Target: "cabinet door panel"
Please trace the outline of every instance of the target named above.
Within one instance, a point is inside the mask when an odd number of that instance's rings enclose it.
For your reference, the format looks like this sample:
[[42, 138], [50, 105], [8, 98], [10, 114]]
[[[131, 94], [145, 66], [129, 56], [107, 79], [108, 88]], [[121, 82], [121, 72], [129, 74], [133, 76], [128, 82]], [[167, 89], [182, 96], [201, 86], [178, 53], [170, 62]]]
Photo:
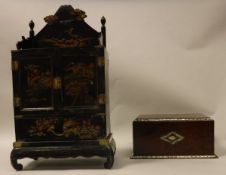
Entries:
[[26, 111], [26, 108], [42, 108], [53, 107], [52, 100], [52, 86], [53, 72], [51, 64], [51, 60], [47, 58], [48, 59], [37, 59], [25, 60], [21, 61], [21, 71], [20, 75], [21, 81], [21, 92], [22, 102], [22, 106]]
[[15, 114], [22, 114], [29, 113], [33, 111], [41, 112], [43, 111], [48, 112], [53, 111], [54, 107], [54, 91], [52, 86], [53, 82], [54, 74], [54, 52], [47, 51], [43, 50], [37, 51], [21, 51], [12, 53], [13, 58], [12, 59], [13, 86], [14, 102]]
[[96, 76], [96, 64], [95, 57], [84, 57], [64, 56], [66, 57], [62, 57], [62, 78], [63, 82], [62, 97], [62, 102], [64, 107], [72, 107], [91, 106], [96, 104], [97, 91]]

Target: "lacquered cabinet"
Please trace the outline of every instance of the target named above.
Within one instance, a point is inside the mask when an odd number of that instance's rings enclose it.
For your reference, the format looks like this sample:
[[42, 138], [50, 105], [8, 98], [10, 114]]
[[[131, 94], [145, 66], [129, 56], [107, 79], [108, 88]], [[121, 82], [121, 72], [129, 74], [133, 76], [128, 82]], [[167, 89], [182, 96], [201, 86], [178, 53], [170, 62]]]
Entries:
[[35, 159], [42, 157], [56, 157], [54, 158], [85, 156], [85, 157], [96, 156], [107, 157], [105, 168], [111, 168], [114, 161], [115, 143], [110, 130], [108, 82], [108, 60], [106, 52], [106, 39], [105, 18], [101, 19], [102, 26], [100, 32], [98, 32], [88, 25], [84, 20], [86, 16], [82, 10], [75, 9], [71, 6], [61, 6], [55, 14], [44, 19], [48, 23], [40, 32], [35, 35], [33, 21], [30, 22], [30, 35], [28, 38], [22, 37], [22, 41], [17, 43], [17, 50], [12, 50], [12, 69], [13, 83], [14, 105], [15, 129], [16, 140], [11, 155], [11, 162], [14, 168], [18, 170], [22, 170], [22, 165], [17, 163], [17, 160], [28, 157]]

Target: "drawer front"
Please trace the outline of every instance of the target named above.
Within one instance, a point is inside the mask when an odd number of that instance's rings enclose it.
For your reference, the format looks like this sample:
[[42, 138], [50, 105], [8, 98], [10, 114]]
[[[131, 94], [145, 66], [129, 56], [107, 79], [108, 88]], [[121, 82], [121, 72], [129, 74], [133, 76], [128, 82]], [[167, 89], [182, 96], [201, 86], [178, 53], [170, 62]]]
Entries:
[[134, 156], [161, 156], [190, 155], [214, 155], [214, 121], [181, 121], [179, 122], [134, 122], [133, 126]]
[[91, 140], [100, 138], [105, 135], [105, 117], [93, 115], [94, 116], [70, 117], [46, 117], [48, 116], [40, 117], [24, 117], [19, 119], [15, 119], [16, 139], [26, 141], [49, 141], [72, 140]]

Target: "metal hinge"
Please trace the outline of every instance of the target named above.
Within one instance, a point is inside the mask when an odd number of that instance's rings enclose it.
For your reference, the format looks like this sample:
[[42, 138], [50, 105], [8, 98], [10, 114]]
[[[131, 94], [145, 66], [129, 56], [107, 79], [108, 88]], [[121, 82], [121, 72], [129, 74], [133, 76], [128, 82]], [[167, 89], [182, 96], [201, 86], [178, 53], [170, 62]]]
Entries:
[[106, 146], [110, 145], [110, 144], [112, 141], [112, 134], [110, 134], [110, 136], [109, 134], [107, 138], [103, 138], [98, 140], [100, 145]]
[[109, 141], [109, 139], [99, 139], [99, 144], [103, 146], [106, 146], [110, 144]]
[[96, 113], [95, 116], [97, 116], [103, 119], [103, 121], [106, 117], [106, 113]]
[[105, 60], [103, 56], [102, 57], [98, 57], [97, 60], [97, 64], [99, 67], [103, 67], [105, 64]]
[[20, 107], [21, 105], [21, 98], [19, 97], [14, 97], [14, 106], [16, 107]]
[[22, 119], [23, 117], [23, 115], [15, 115], [14, 118], [17, 119]]
[[25, 142], [22, 141], [17, 141], [13, 143], [13, 147], [16, 148], [21, 148], [23, 143]]
[[11, 65], [12, 67], [12, 71], [18, 71], [19, 69], [19, 62], [14, 60], [13, 60], [11, 64], [13, 65]]
[[98, 97], [98, 104], [105, 104], [105, 94], [99, 94]]
[[60, 77], [55, 77], [53, 80], [53, 89], [57, 90], [61, 89], [62, 85], [62, 82]]

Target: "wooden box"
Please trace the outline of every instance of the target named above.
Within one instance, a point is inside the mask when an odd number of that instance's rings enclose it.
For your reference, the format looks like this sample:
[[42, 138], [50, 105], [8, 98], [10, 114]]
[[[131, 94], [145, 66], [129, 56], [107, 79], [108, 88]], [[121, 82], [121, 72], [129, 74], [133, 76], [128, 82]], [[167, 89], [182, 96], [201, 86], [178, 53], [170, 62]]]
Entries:
[[142, 115], [137, 118], [133, 121], [133, 154], [132, 158], [215, 158], [214, 149], [214, 120], [202, 114], [169, 114], [165, 115]]

